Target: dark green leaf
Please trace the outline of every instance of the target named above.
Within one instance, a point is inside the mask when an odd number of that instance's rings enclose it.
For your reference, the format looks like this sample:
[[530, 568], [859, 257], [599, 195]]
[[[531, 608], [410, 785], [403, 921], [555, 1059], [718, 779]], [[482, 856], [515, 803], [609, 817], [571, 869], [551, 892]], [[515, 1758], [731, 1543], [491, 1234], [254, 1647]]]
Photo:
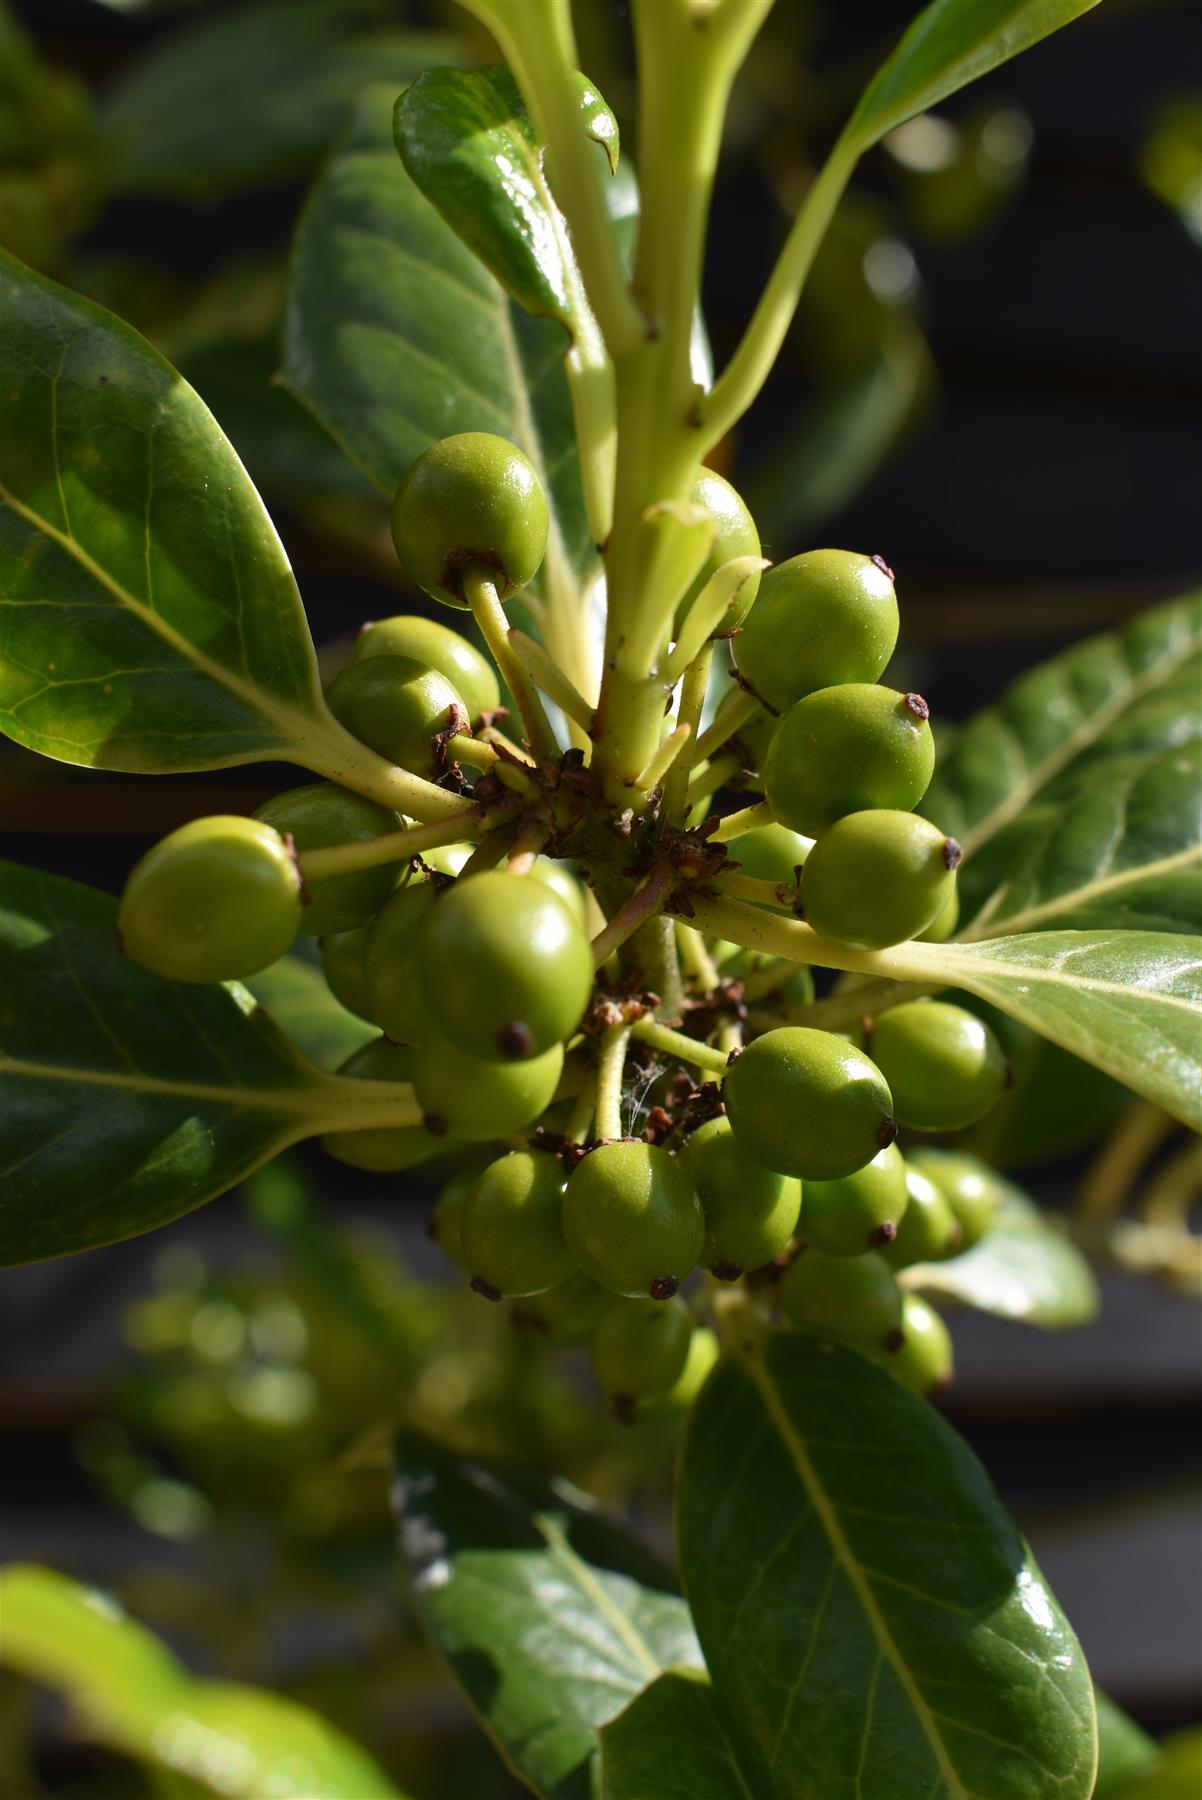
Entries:
[[930, 108], [1091, 9], [1099, 0], [934, 0], [915, 19], [892, 54], [866, 89], [846, 130], [847, 139], [859, 154], [907, 119]]
[[412, 183], [393, 147], [391, 120], [395, 89], [375, 88], [363, 95], [350, 131], [311, 192], [295, 244], [285, 323], [284, 379], [388, 498], [412, 461], [438, 437], [465, 430], [494, 431], [518, 443], [539, 470], [552, 503], [553, 521], [542, 582], [568, 605], [598, 566], [584, 510], [571, 409], [563, 363], [565, 332], [551, 320], [529, 318], [505, 293]]
[[598, 1729], [670, 1664], [701, 1664], [687, 1608], [666, 1572], [616, 1523], [568, 1485], [458, 1457], [417, 1433], [405, 1432], [398, 1437], [396, 1502], [402, 1543], [419, 1607], [435, 1642], [478, 1717], [511, 1767], [547, 1800], [587, 1800], [594, 1792]]
[[984, 1017], [999, 1038], [1015, 1078], [983, 1120], [957, 1139], [958, 1145], [1001, 1167], [1019, 1166], [1069, 1151], [1093, 1140], [1131, 1104], [1130, 1092], [1114, 1079], [983, 1003], [973, 1003], [972, 1009]]
[[733, 1749], [715, 1709], [709, 1680], [701, 1670], [672, 1671], [659, 1676], [601, 1731], [602, 1800], [771, 1800], [766, 1789], [754, 1795], [743, 1780]]
[[1196, 1129], [1202, 1122], [1202, 959], [1197, 938], [1139, 931], [1078, 932], [1048, 931], [961, 945], [910, 944], [882, 955], [901, 979], [938, 981], [968, 990], [1108, 1074]]
[[4, 1622], [0, 1661], [34, 1680], [63, 1691], [74, 1704], [86, 1736], [124, 1754], [196, 1783], [195, 1791], [249, 1800], [315, 1800], [404, 1800], [365, 1752], [315, 1713], [293, 1701], [250, 1687], [193, 1679], [151, 1632], [125, 1616], [109, 1597], [83, 1587], [50, 1569], [11, 1564], [0, 1577]]
[[316, 1065], [335, 1071], [355, 1050], [379, 1034], [377, 1028], [349, 1011], [331, 993], [322, 970], [319, 948], [313, 939], [300, 938], [290, 954], [243, 984], [296, 1047]]
[[157, 772], [215, 767], [280, 755], [324, 729], [315, 658], [296, 587], [280, 542], [237, 458], [199, 398], [132, 328], [0, 253], [0, 307], [5, 319], [0, 407], [0, 723], [15, 739], [47, 756], [91, 766]]
[[459, 49], [451, 36], [387, 29], [396, 12], [389, 0], [261, 0], [179, 30], [138, 60], [114, 89], [105, 108], [109, 185], [120, 191], [180, 194], [212, 193], [289, 175], [310, 165], [344, 128], [354, 97], [371, 81], [391, 82], [394, 91], [429, 64], [456, 62]]
[[1159, 1757], [1157, 1744], [1101, 1691], [1095, 1689], [1099, 1741], [1099, 1765], [1093, 1800], [1122, 1800], [1128, 1785], [1132, 1780], [1154, 1767]]
[[938, 1413], [858, 1354], [793, 1333], [772, 1333], [758, 1356], [720, 1366], [703, 1393], [688, 1425], [679, 1490], [678, 1535], [684, 1579], [709, 1672], [753, 1793], [807, 1800], [1087, 1800], [1093, 1786], [1096, 1751], [1092, 1693], [1079, 1647], [979, 1464]]
[[1088, 1261], [1022, 1192], [982, 1163], [981, 1170], [998, 1197], [996, 1223], [973, 1248], [943, 1263], [917, 1265], [904, 1272], [902, 1283], [938, 1300], [952, 1300], [1001, 1317], [1056, 1330], [1084, 1324], [1096, 1315], [1098, 1303], [1097, 1285]]
[[345, 1087], [364, 1097], [393, 1093], [390, 1083], [343, 1084], [302, 1060], [241, 986], [184, 986], [162, 980], [120, 955], [114, 945], [116, 905], [109, 895], [11, 864], [0, 864], [0, 1073], [5, 1100], [0, 1110], [0, 1262], [6, 1265], [84, 1250], [154, 1229], [222, 1192], [292, 1141], [349, 1123], [339, 1103]]
[[960, 877], [962, 916], [973, 937], [1048, 928], [1202, 930], [1202, 827], [1197, 800], [1202, 771], [1202, 596], [1196, 595], [1141, 615], [1121, 631], [1086, 641], [1018, 679], [995, 704], [964, 725], [930, 788], [922, 809], [959, 840], [967, 853]]
[[517, 85], [504, 63], [469, 73], [435, 68], [418, 77], [397, 102], [394, 117], [395, 142], [405, 168], [415, 185], [518, 303], [534, 315], [556, 319], [575, 336], [581, 292], [575, 259], [566, 227], [544, 176], [541, 149]]

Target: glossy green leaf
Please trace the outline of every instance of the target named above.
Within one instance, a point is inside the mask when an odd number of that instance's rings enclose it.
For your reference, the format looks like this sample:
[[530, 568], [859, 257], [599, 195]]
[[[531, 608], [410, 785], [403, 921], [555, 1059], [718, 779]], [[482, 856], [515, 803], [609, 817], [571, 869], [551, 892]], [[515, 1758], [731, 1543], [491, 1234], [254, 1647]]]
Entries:
[[295, 243], [285, 322], [284, 379], [388, 498], [417, 455], [443, 435], [466, 430], [491, 430], [519, 444], [540, 472], [554, 518], [542, 577], [546, 585], [570, 593], [596, 572], [596, 555], [585, 517], [571, 408], [563, 365], [564, 331], [550, 319], [531, 319], [513, 302], [413, 183], [396, 156], [391, 119], [395, 88], [372, 88], [363, 96], [348, 134], [311, 191]]
[[396, 1504], [401, 1538], [416, 1601], [433, 1638], [474, 1711], [511, 1768], [546, 1800], [589, 1800], [595, 1793], [597, 1730], [668, 1666], [701, 1664], [691, 1620], [670, 1576], [616, 1523], [570, 1486], [460, 1457], [416, 1433], [403, 1432], [397, 1440]]
[[308, 1058], [321, 1067], [335, 1071], [354, 1051], [379, 1034], [377, 1028], [349, 1011], [331, 993], [322, 970], [319, 947], [313, 939], [300, 938], [291, 953], [243, 984], [289, 1039]]
[[750, 1793], [809, 1800], [1088, 1800], [1094, 1780], [1096, 1749], [1092, 1692], [1080, 1648], [976, 1459], [938, 1413], [860, 1355], [796, 1333], [771, 1333], [759, 1355], [718, 1367], [687, 1427], [678, 1497], [678, 1540], [684, 1581], [717, 1699], [739, 1751]]
[[0, 1637], [0, 1661], [31, 1679], [64, 1692], [71, 1701], [86, 1735], [110, 1748], [197, 1784], [197, 1791], [248, 1800], [404, 1800], [369, 1756], [314, 1712], [290, 1700], [254, 1688], [192, 1678], [157, 1638], [124, 1615], [113, 1600], [43, 1566], [10, 1565], [0, 1576], [4, 1629]]
[[943, 1263], [914, 1265], [901, 1275], [902, 1284], [934, 1299], [955, 1301], [994, 1315], [1050, 1329], [1061, 1329], [1085, 1324], [1098, 1313], [1097, 1284], [1088, 1261], [1019, 1189], [982, 1163], [981, 1171], [998, 1197], [997, 1220], [986, 1235], [969, 1250]]
[[1085, 641], [1017, 679], [995, 704], [966, 723], [937, 772], [922, 809], [960, 841], [966, 853], [960, 879], [962, 919], [972, 937], [1041, 929], [1114, 927], [1163, 931], [1202, 930], [1202, 823], [1197, 799], [1202, 775], [1202, 596], [1195, 595], [1138, 616], [1122, 630]]
[[[556, 319], [575, 335], [582, 292], [570, 238], [544, 174], [541, 148], [517, 84], [505, 63], [467, 73], [441, 68], [431, 69], [414, 81], [397, 103], [394, 116], [395, 143], [412, 181], [517, 302], [534, 315]], [[585, 126], [616, 158], [617, 124], [594, 89], [585, 87], [592, 100]]]
[[139, 1234], [174, 1219], [231, 1186], [290, 1142], [353, 1122], [345, 1114], [345, 1090], [366, 1101], [395, 1093], [390, 1083], [341, 1083], [302, 1059], [242, 986], [188, 986], [164, 981], [117, 953], [114, 942], [116, 903], [106, 894], [36, 871], [0, 863], [0, 1238], [0, 1262], [6, 1265], [71, 1253]]
[[772, 1800], [768, 1789], [754, 1793], [745, 1783], [734, 1750], [716, 1710], [708, 1677], [700, 1670], [671, 1670], [658, 1677], [601, 1731], [601, 1800]]
[[934, 0], [917, 17], [865, 91], [844, 135], [859, 154], [895, 127], [919, 112], [929, 109], [1090, 10], [1099, 0]]
[[1122, 1800], [1129, 1783], [1154, 1767], [1159, 1759], [1157, 1744], [1101, 1691], [1095, 1689], [1099, 1742], [1099, 1765], [1093, 1800]]
[[1136, 931], [1047, 931], [960, 945], [907, 944], [901, 951], [886, 953], [901, 979], [928, 980], [966, 989], [1108, 1074], [1194, 1128], [1202, 1127], [1202, 951], [1195, 937]]
[[259, 0], [178, 30], [137, 60], [110, 93], [104, 113], [109, 185], [120, 191], [177, 194], [210, 194], [290, 175], [312, 164], [344, 127], [356, 95], [372, 81], [392, 82], [394, 91], [426, 66], [459, 60], [456, 41], [447, 35], [390, 29], [397, 12], [389, 0]]
[[325, 730], [316, 663], [297, 589], [277, 535], [232, 449], [197, 396], [144, 340], [118, 319], [0, 254], [0, 311], [4, 315], [0, 391], [0, 728], [36, 751], [63, 761], [149, 773], [208, 768], [282, 755]]

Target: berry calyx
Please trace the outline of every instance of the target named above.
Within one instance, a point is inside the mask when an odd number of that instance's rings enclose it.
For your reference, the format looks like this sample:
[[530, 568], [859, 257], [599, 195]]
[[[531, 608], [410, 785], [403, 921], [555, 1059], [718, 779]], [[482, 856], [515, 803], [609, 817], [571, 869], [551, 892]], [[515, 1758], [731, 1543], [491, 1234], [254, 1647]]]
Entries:
[[430, 779], [441, 772], [437, 740], [442, 732], [467, 729], [469, 717], [458, 692], [442, 674], [406, 656], [376, 655], [345, 667], [329, 684], [325, 697], [332, 713], [349, 732], [394, 764]]
[[920, 1296], [908, 1294], [904, 1297], [901, 1327], [902, 1342], [895, 1351], [874, 1354], [873, 1360], [920, 1397], [927, 1397], [947, 1387], [952, 1380], [954, 1369], [953, 1347], [950, 1334], [942, 1318]]

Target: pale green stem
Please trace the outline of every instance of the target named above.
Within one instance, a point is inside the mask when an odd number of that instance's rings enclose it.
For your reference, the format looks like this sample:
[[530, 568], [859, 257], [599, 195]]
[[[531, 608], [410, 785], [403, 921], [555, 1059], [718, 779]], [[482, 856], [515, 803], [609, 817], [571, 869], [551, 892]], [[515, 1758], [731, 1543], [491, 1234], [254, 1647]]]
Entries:
[[550, 833], [550, 829], [546, 822], [538, 817], [526, 821], [519, 831], [508, 852], [507, 865], [508, 872], [515, 875], [524, 875], [530, 872]]
[[727, 815], [710, 835], [708, 841], [712, 843], [727, 843], [751, 831], [777, 823], [768, 801], [762, 801]]
[[509, 639], [509, 625], [489, 571], [482, 565], [471, 564], [461, 571], [461, 583], [472, 612], [493, 657], [512, 692], [522, 717], [532, 752], [538, 760], [558, 760], [559, 747], [538, 695], [523, 665], [514, 652]]
[[666, 737], [633, 785], [641, 791], [651, 792], [658, 786], [671, 768], [676, 759], [684, 750], [692, 734], [692, 728], [687, 722], [679, 725]]
[[777, 883], [741, 874], [736, 871], [725, 871], [709, 878], [709, 885], [717, 892], [758, 905], [768, 906], [791, 914], [798, 894], [797, 888], [787, 883]]
[[[784, 1012], [752, 1006], [748, 1021], [758, 1029], [769, 1029], [784, 1022], [823, 1030], [838, 1031], [848, 1027], [857, 1027], [867, 1018], [872, 1019], [898, 1005], [942, 991], [939, 986], [883, 980], [871, 982], [851, 993], [832, 996], [807, 1006], [791, 1008]], [[771, 992], [771, 988], [762, 988], [752, 996], [749, 982], [749, 997], [762, 1000]], [[792, 973], [793, 965], [786, 965], [785, 979]]]
[[569, 1142], [575, 1144], [584, 1144], [588, 1139], [594, 1115], [596, 1102], [596, 1082], [589, 1082], [582, 1087], [574, 1102], [564, 1133]]
[[423, 852], [453, 843], [480, 838], [511, 818], [516, 808], [507, 802], [487, 810], [470, 806], [452, 819], [418, 825], [366, 840], [317, 848], [300, 853], [298, 860], [302, 878], [307, 881], [351, 873], [408, 859]]
[[488, 744], [464, 734], [459, 734], [447, 741], [447, 753], [454, 760], [484, 772], [490, 771], [498, 759], [496, 750]]
[[632, 1028], [633, 1035], [639, 1040], [664, 1053], [713, 1074], [724, 1076], [728, 1069], [727, 1053], [715, 1047], [703, 1043], [647, 1017], [637, 1021]]
[[744, 689], [738, 688], [728, 695], [721, 705], [712, 722], [699, 739], [696, 748], [696, 759], [702, 760], [708, 757], [731, 737], [762, 708], [762, 703]]
[[708, 686], [713, 654], [713, 645], [706, 645], [685, 674], [678, 709], [678, 726], [689, 725], [692, 738], [672, 766], [665, 783], [663, 794], [663, 812], [669, 823], [681, 824], [688, 813], [687, 790], [692, 769], [696, 759], [696, 736]]
[[534, 683], [571, 719], [587, 733], [592, 726], [593, 708], [540, 644], [516, 627], [510, 627], [508, 633], [510, 647]]
[[613, 953], [629, 940], [644, 922], [661, 909], [662, 902], [676, 881], [675, 871], [668, 865], [655, 871], [615, 914], [592, 942], [594, 967], [600, 969]]
[[[678, 641], [661, 671], [665, 685], [674, 685], [736, 604], [738, 595], [755, 574], [770, 566], [768, 560], [760, 557], [741, 557], [724, 564], [709, 580], [690, 608]], [[740, 622], [737, 613], [730, 629]]]
[[686, 969], [693, 978], [699, 992], [710, 993], [719, 985], [720, 977], [718, 968], [709, 954], [702, 935], [681, 921], [676, 922], [676, 935], [680, 958]]
[[730, 777], [740, 773], [743, 767], [742, 757], [730, 752], [718, 758], [692, 780], [687, 791], [687, 811], [691, 811], [697, 803], [720, 789]]
[[602, 1036], [596, 1086], [596, 1135], [602, 1140], [615, 1140], [622, 1138], [621, 1101], [626, 1051], [631, 1034], [631, 1028], [623, 1025], [608, 1027]]
[[693, 910], [690, 922], [708, 934], [794, 962], [840, 970], [848, 970], [900, 981], [938, 979], [945, 977], [947, 959], [938, 957], [939, 947], [912, 942], [877, 951], [858, 951], [829, 941], [803, 923], [780, 916], [738, 900], [725, 898], [692, 888], [688, 899]]
[[375, 1129], [420, 1126], [424, 1119], [411, 1084], [368, 1081], [328, 1074], [315, 1097], [314, 1134]]
[[328, 712], [321, 731], [291, 747], [288, 759], [319, 776], [350, 789], [386, 807], [422, 821], [435, 821], [470, 812], [472, 803], [384, 760], [340, 725]]

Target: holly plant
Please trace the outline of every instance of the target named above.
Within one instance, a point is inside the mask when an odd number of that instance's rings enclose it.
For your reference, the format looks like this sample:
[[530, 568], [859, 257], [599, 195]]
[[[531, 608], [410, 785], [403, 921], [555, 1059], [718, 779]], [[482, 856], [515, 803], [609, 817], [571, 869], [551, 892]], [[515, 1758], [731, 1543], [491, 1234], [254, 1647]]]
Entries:
[[[860, 158], [888, 133], [1085, 11], [1093, 0], [933, 0], [871, 80], [813, 181], [738, 345], [715, 379], [698, 302], [709, 202], [730, 88], [772, 0], [635, 0], [639, 180], [605, 99], [578, 67], [568, 0], [465, 0], [505, 61], [366, 89], [300, 220], [286, 307], [283, 380], [388, 502], [400, 568], [437, 605], [365, 625], [324, 691], [295, 581], [269, 518], [217, 422], [181, 376], [119, 318], [3, 256], [1, 722], [18, 744], [80, 766], [158, 775], [285, 762], [303, 777], [250, 815], [193, 819], [142, 857], [120, 897], [8, 865], [0, 914], [4, 1261], [82, 1252], [176, 1220], [305, 1138], [342, 1163], [392, 1176], [427, 1163], [445, 1179], [431, 1228], [459, 1279], [558, 1346], [589, 1340], [597, 1383], [620, 1418], [684, 1419], [675, 1504], [680, 1583], [580, 1494], [516, 1469], [481, 1466], [409, 1429], [396, 1442], [396, 1503], [408, 1573], [434, 1642], [511, 1770], [549, 1799], [1086, 1800], [1098, 1774], [1096, 1701], [1078, 1642], [976, 1460], [928, 1400], [951, 1376], [951, 1342], [932, 1297], [1062, 1326], [1090, 1316], [1095, 1294], [1082, 1256], [963, 1139], [1050, 1067], [1013, 1049], [1046, 1040], [1061, 1069], [1100, 1071], [1176, 1121], [1197, 1124], [1199, 1043], [1198, 598], [1162, 606], [1034, 671], [959, 732], [938, 762], [927, 700], [887, 681], [906, 578], [878, 554], [819, 546], [772, 565], [740, 493], [709, 465], [772, 371], [814, 256]], [[73, 1689], [116, 1679], [103, 1626], [65, 1587], [19, 1578], [14, 1660]], [[140, 1638], [131, 1649], [196, 1728], [177, 1770], [224, 1793], [266, 1793], [263, 1762], [193, 1754], [213, 1702]], [[391, 1792], [363, 1761], [306, 1762], [302, 1736], [271, 1778], [272, 1794]], [[110, 1708], [109, 1741], [162, 1759], [145, 1685]], [[55, 1662], [79, 1615], [97, 1655]]]

